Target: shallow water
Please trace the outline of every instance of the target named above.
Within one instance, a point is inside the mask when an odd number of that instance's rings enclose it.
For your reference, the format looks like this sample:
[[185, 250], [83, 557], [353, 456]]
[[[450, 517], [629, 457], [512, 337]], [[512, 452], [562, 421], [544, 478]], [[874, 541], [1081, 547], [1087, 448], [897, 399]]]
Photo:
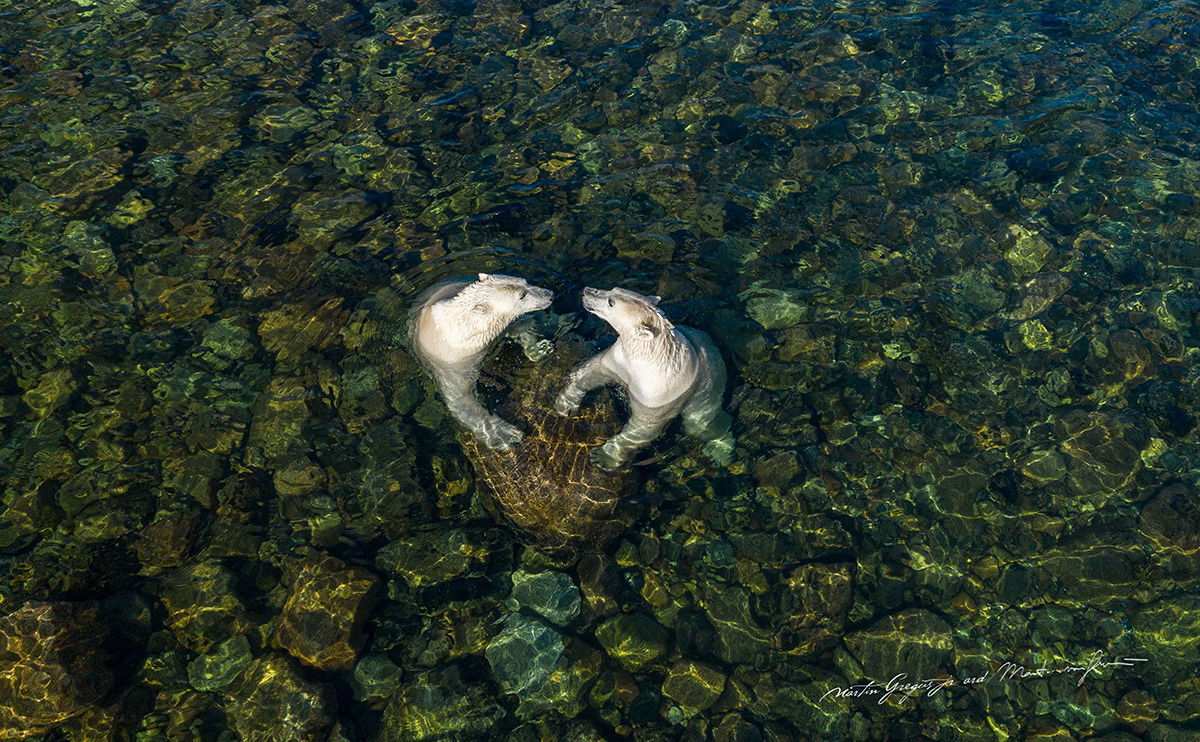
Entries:
[[[1197, 506], [1197, 270], [1200, 266], [1200, 3], [1096, 2], [553, 3], [0, 1], [0, 473], [0, 613], [0, 737], [54, 740], [769, 740], [1195, 738], [1200, 707], [1200, 510]], [[558, 312], [577, 311], [580, 287], [617, 285], [662, 296], [668, 317], [712, 335], [731, 372], [727, 399], [739, 445], [731, 467], [715, 466], [675, 427], [640, 458], [636, 522], [609, 546], [573, 561], [531, 546], [485, 509], [475, 472], [434, 389], [398, 341], [408, 302], [441, 277], [481, 271], [514, 273], [559, 292]], [[482, 393], [494, 406], [520, 356], [505, 350]], [[613, 334], [591, 319], [576, 332], [604, 346]], [[886, 693], [896, 676], [937, 685]]]

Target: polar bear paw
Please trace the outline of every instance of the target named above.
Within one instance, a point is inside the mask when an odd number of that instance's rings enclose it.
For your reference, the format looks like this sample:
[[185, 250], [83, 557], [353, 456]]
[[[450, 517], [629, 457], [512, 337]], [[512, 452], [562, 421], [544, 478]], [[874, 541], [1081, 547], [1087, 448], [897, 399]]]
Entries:
[[702, 452], [711, 460], [719, 466], [727, 466], [731, 464], [733, 460], [733, 454], [735, 443], [734, 439], [732, 435], [727, 434], [719, 438], [709, 441], [702, 446]]
[[513, 425], [497, 417], [492, 417], [485, 421], [476, 432], [476, 435], [483, 444], [489, 448], [501, 451], [508, 451], [522, 441], [524, 434]]
[[593, 464], [607, 471], [616, 471], [623, 468], [627, 462], [621, 457], [613, 453], [607, 444], [592, 447], [589, 457]]

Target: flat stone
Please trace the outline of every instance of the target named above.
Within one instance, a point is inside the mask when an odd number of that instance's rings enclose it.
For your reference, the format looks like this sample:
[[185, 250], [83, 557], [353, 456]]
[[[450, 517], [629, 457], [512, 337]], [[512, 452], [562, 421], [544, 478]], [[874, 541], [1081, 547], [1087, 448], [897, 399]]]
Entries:
[[556, 668], [563, 653], [564, 643], [563, 636], [542, 621], [519, 614], [511, 614], [505, 618], [505, 627], [488, 645], [485, 653], [500, 687], [504, 692], [516, 694], [523, 699], [539, 690]]
[[669, 638], [667, 630], [647, 615], [640, 614], [622, 614], [608, 620], [597, 629], [596, 637], [609, 655], [626, 667], [633, 670], [640, 669], [667, 655]]
[[285, 655], [277, 653], [256, 659], [231, 687], [226, 697], [225, 707], [231, 725], [243, 742], [272, 742], [327, 739], [332, 716], [336, 711], [336, 697], [327, 686], [304, 680], [295, 660]]
[[581, 604], [579, 591], [569, 576], [563, 573], [550, 571], [533, 574], [519, 571], [512, 574], [513, 588], [511, 597], [523, 607], [535, 611], [553, 623], [562, 626], [568, 623], [579, 614]]
[[721, 671], [708, 665], [690, 660], [683, 660], [672, 665], [662, 686], [663, 695], [674, 700], [682, 706], [699, 711], [707, 709], [716, 701], [723, 691], [726, 679]]
[[339, 560], [325, 555], [315, 555], [301, 567], [291, 585], [291, 592], [282, 612], [280, 624], [273, 638], [276, 646], [284, 649], [305, 664], [324, 670], [349, 670], [353, 667], [365, 638], [362, 631], [375, 600], [379, 581], [375, 575], [361, 568], [347, 566]]

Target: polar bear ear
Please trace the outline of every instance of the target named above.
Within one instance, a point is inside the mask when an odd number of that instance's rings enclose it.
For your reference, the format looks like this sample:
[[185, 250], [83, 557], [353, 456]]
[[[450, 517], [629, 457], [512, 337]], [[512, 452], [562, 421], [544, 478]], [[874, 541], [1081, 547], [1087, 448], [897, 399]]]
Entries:
[[657, 323], [649, 319], [645, 319], [637, 326], [637, 333], [639, 337], [648, 338], [656, 337], [660, 333], [661, 329]]
[[661, 296], [653, 295], [645, 297], [651, 306], [658, 306], [661, 301]]
[[478, 315], [487, 315], [493, 312], [492, 306], [485, 302], [478, 302], [471, 307], [471, 313]]
[[491, 278], [491, 274], [484, 273], [480, 272], [482, 273], [478, 273], [478, 281], [487, 281]]

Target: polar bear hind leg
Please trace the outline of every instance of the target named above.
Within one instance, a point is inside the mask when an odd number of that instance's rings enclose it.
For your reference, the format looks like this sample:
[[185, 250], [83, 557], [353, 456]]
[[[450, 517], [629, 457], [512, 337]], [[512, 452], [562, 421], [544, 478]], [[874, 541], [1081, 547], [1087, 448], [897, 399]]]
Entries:
[[609, 470], [615, 470], [626, 466], [634, 453], [659, 437], [667, 426], [679, 413], [679, 404], [674, 404], [658, 408], [647, 408], [630, 399], [630, 418], [619, 433], [601, 445], [593, 448], [591, 454], [591, 460], [600, 467]]
[[701, 450], [717, 465], [726, 466], [732, 462], [735, 440], [731, 432], [732, 416], [721, 409], [726, 383], [726, 371], [723, 360], [707, 336], [697, 330], [689, 330], [685, 333], [701, 356], [702, 366], [707, 371], [697, 384], [682, 410], [683, 426], [685, 434], [694, 439], [705, 442]]
[[683, 411], [685, 433], [690, 437], [704, 442], [702, 448], [703, 453], [720, 466], [727, 466], [732, 463], [735, 440], [731, 432], [732, 417], [720, 409], [719, 400], [716, 407], [687, 409]]

